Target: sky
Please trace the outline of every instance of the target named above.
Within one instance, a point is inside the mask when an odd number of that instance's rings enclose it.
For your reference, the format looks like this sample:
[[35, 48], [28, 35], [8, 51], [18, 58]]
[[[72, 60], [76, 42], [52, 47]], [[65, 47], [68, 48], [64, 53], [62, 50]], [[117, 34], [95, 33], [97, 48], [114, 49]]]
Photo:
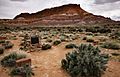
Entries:
[[101, 15], [107, 17], [109, 17], [114, 20], [119, 20], [120, 22], [120, 0], [0, 0], [0, 19], [12, 19], [17, 15], [21, 13], [27, 12], [30, 13], [34, 13], [42, 10], [46, 8], [49, 8], [63, 5], [68, 4], [80, 4], [81, 8], [82, 8], [87, 11], [96, 15]]

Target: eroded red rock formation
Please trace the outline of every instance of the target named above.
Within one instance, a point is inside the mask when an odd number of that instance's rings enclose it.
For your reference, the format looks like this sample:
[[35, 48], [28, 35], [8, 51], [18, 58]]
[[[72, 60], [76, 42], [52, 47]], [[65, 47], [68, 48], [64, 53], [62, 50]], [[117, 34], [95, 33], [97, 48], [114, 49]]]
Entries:
[[65, 5], [61, 6], [48, 9], [43, 10], [36, 13], [28, 14], [30, 13], [21, 13], [21, 14], [16, 16], [13, 20], [0, 20], [0, 24], [1, 23], [9, 25], [26, 25], [41, 24], [47, 24], [45, 25], [54, 24], [67, 24], [82, 23], [103, 23], [110, 22], [114, 22], [114, 21], [108, 18], [106, 18], [102, 16], [97, 16], [87, 12], [81, 8], [79, 4], [67, 4], [69, 5]]
[[81, 9], [80, 5], [74, 4], [68, 4], [70, 5], [64, 5], [59, 7], [55, 7], [53, 8], [43, 10], [36, 13], [28, 14], [30, 13], [22, 13], [14, 18], [17, 19], [20, 17], [22, 17], [26, 19], [33, 19], [47, 17], [52, 15], [56, 16], [54, 15], [65, 16], [72, 16], [76, 15], [74, 16], [79, 15], [81, 18], [85, 16], [83, 15], [91, 14], [87, 12], [82, 9]]

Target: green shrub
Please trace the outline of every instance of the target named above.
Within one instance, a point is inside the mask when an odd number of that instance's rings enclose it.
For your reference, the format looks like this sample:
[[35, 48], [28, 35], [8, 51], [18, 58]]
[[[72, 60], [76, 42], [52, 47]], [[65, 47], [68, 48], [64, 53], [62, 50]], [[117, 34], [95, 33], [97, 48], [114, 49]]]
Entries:
[[86, 35], [90, 35], [93, 36], [93, 33], [89, 32], [87, 32]]
[[99, 31], [97, 32], [104, 33], [111, 33], [111, 29], [107, 28], [101, 28], [97, 30]]
[[113, 49], [117, 50], [120, 49], [120, 45], [116, 43], [108, 42], [106, 42], [101, 45], [102, 48]]
[[15, 45], [13, 44], [9, 41], [4, 41], [6, 42], [1, 45], [5, 47], [5, 49], [7, 49], [11, 48]]
[[65, 41], [65, 36], [61, 36], [60, 39], [61, 41]]
[[11, 43], [6, 44], [4, 45], [6, 50], [7, 49], [14, 47], [13, 46], [15, 45]]
[[120, 56], [120, 53], [110, 53], [114, 56]]
[[49, 37], [45, 36], [47, 37], [43, 37], [43, 39], [47, 39]]
[[87, 37], [83, 37], [83, 40], [87, 40]]
[[90, 44], [89, 45], [83, 44], [79, 45], [81, 46], [76, 47], [76, 49], [71, 53], [66, 54], [66, 59], [62, 59], [61, 64], [62, 64], [62, 68], [68, 72], [72, 77], [101, 77], [102, 73], [106, 70], [106, 65], [108, 61], [108, 55], [106, 54], [100, 54], [101, 51], [100, 51], [98, 47], [95, 47]]
[[53, 42], [53, 45], [57, 45], [61, 43], [61, 41], [59, 40], [57, 40]]
[[42, 46], [42, 50], [44, 50], [51, 49], [51, 45], [49, 44], [43, 44]]
[[24, 54], [18, 54], [14, 52], [15, 53], [11, 53], [3, 58], [1, 61], [1, 65], [5, 67], [13, 67], [15, 64], [16, 60], [24, 58], [26, 58], [26, 55]]
[[77, 45], [70, 43], [72, 44], [68, 44], [64, 47], [67, 48], [69, 49], [70, 48], [75, 48], [76, 46]]
[[86, 32], [90, 32], [95, 33], [99, 32], [102, 33], [110, 33], [111, 31], [111, 29], [102, 27], [100, 28], [90, 27], [86, 29]]
[[88, 28], [87, 27], [86, 32], [88, 32], [97, 33], [97, 29], [96, 29], [92, 27]]
[[8, 39], [13, 40], [17, 40], [16, 36], [12, 36]]
[[98, 37], [101, 42], [104, 42], [110, 39], [106, 36], [100, 36]]
[[85, 41], [89, 42], [94, 42], [94, 40], [90, 38]]
[[0, 40], [0, 44], [3, 43], [5, 43], [5, 40]]
[[23, 65], [25, 66], [17, 67], [13, 68], [11, 72], [10, 73], [11, 76], [19, 76], [26, 77], [30, 77], [35, 74], [32, 72], [32, 68], [28, 65]]
[[46, 41], [51, 43], [52, 41], [52, 39], [47, 39]]
[[3, 54], [5, 49], [4, 47], [0, 47], [0, 54]]
[[29, 50], [29, 48], [25, 46], [23, 46], [19, 48], [20, 50], [27, 51]]
[[120, 31], [118, 31], [114, 33], [114, 35], [120, 37]]

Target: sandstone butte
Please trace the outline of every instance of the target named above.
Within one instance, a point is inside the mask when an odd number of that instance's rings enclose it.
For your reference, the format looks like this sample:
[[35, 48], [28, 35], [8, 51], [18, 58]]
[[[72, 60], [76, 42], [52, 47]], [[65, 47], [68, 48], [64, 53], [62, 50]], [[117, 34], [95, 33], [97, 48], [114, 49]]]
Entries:
[[119, 23], [120, 25], [120, 22], [109, 19], [111, 18], [106, 18], [102, 16], [94, 15], [93, 14], [88, 12], [84, 10], [80, 7], [80, 4], [66, 4], [68, 5], [64, 5], [57, 7], [45, 9], [41, 11], [34, 13], [22, 13], [14, 17], [14, 19], [0, 19], [0, 24], [7, 25], [17, 26], [22, 25], [41, 25], [45, 24], [43, 25], [63, 24], [77, 24], [75, 23], [80, 24], [91, 23], [95, 24], [100, 23]]

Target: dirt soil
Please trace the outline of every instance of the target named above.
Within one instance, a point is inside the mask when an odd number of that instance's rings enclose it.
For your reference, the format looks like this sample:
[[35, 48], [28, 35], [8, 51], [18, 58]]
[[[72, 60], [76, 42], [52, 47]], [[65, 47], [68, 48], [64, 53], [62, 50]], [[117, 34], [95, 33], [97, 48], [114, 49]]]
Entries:
[[[61, 69], [61, 61], [64, 57], [65, 59], [65, 54], [73, 50], [69, 49], [66, 49], [64, 48], [67, 43], [63, 43], [57, 46], [53, 46], [52, 49], [46, 50], [45, 51], [41, 50], [42, 51], [28, 53], [21, 51], [19, 52], [26, 53], [32, 60], [32, 64], [33, 72], [36, 74], [32, 77], [57, 77], [55, 76], [60, 77], [70, 77], [66, 72]], [[105, 74], [101, 77], [120, 77], [120, 62], [109, 61], [107, 67], [108, 65], [107, 71], [106, 69]], [[6, 51], [4, 54], [13, 52], [14, 51], [18, 51], [20, 42], [20, 39], [12, 41], [14, 43], [14, 47], [10, 50]], [[4, 68], [0, 66], [0, 77], [11, 77], [8, 74], [8, 69], [6, 68]], [[74, 43], [79, 44], [80, 42], [84, 42], [85, 41], [80, 41], [76, 40], [78, 41], [74, 41]]]

